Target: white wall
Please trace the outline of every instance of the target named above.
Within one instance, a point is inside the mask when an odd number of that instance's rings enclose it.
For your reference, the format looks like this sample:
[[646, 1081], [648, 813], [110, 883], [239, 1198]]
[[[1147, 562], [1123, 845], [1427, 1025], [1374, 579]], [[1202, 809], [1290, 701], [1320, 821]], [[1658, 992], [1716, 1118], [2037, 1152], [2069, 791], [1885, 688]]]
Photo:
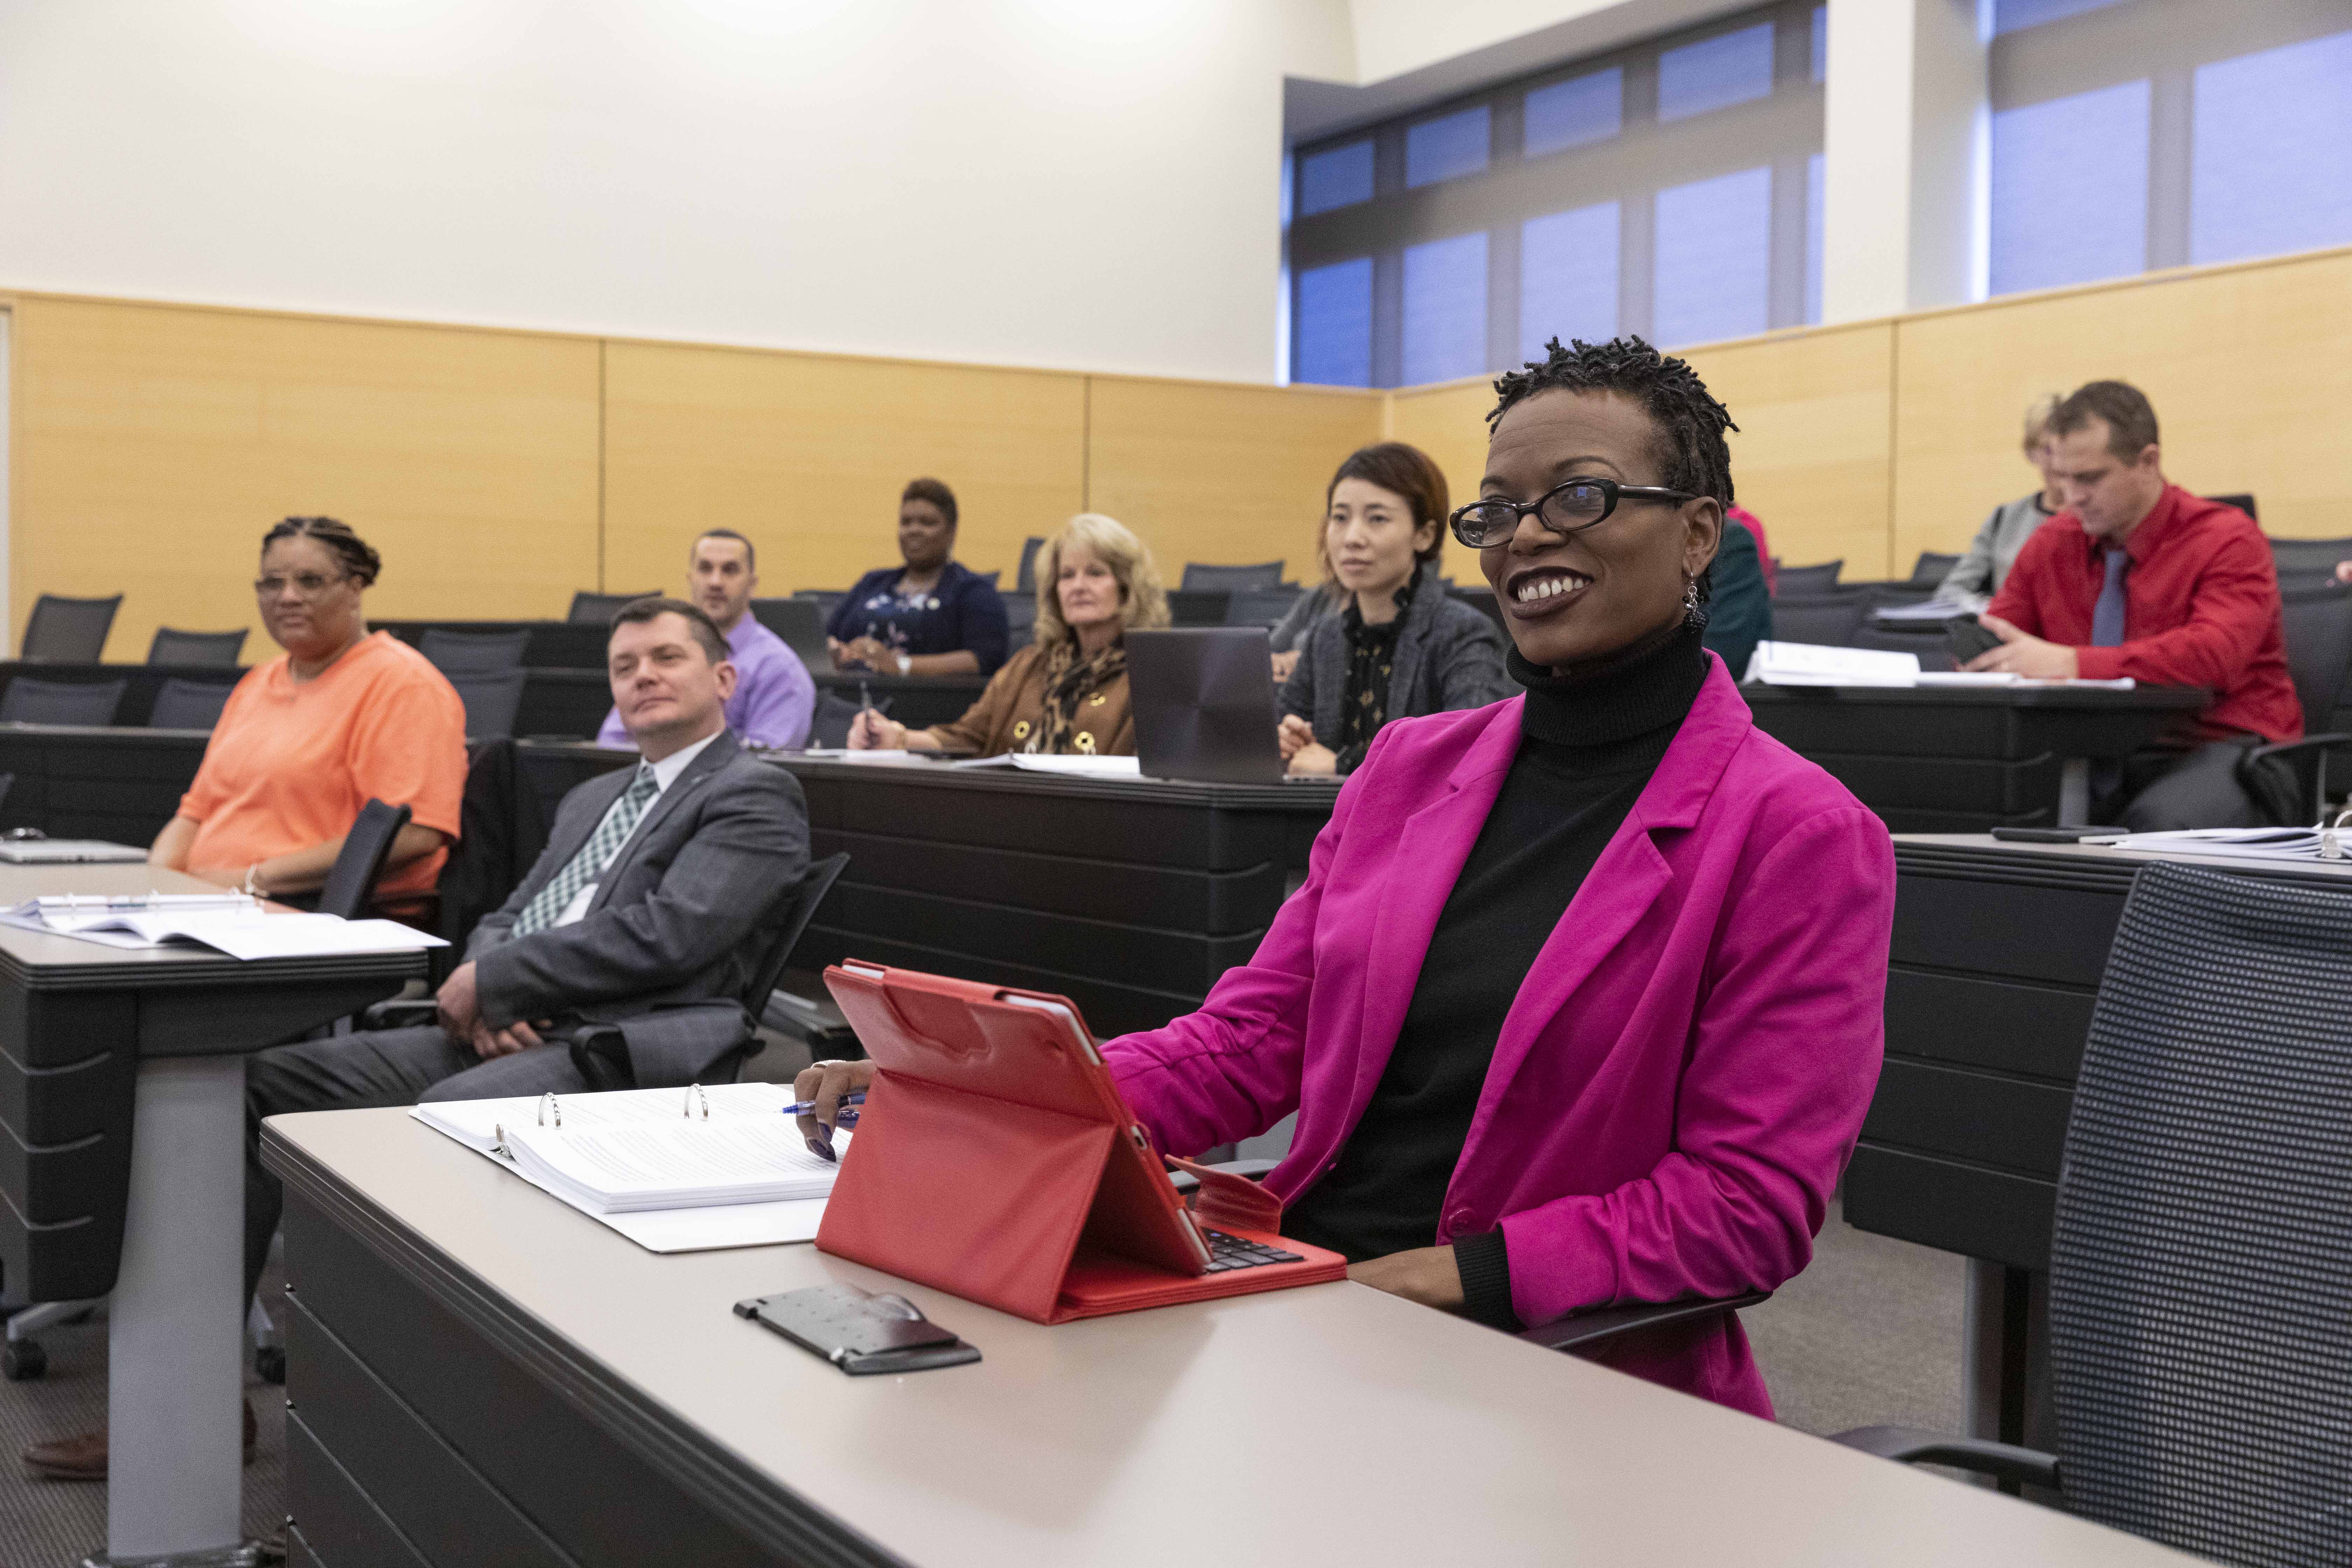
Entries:
[[1274, 377], [1283, 76], [1343, 74], [1351, 57], [1345, 0], [19, 0], [0, 11], [0, 287], [1039, 365], [1260, 380]]

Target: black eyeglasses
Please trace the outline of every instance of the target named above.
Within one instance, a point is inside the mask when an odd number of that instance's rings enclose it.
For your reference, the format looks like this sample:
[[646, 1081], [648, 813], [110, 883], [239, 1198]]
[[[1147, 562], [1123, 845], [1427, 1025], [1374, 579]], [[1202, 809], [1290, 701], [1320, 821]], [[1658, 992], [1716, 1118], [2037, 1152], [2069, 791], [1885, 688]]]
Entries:
[[1501, 499], [1488, 499], [1465, 505], [1450, 515], [1453, 535], [1468, 548], [1478, 549], [1505, 542], [1517, 532], [1521, 518], [1532, 514], [1548, 531], [1563, 535], [1598, 524], [1611, 516], [1622, 500], [1682, 502], [1698, 499], [1688, 492], [1656, 487], [1622, 485], [1608, 479], [1570, 479], [1532, 502], [1521, 503]]

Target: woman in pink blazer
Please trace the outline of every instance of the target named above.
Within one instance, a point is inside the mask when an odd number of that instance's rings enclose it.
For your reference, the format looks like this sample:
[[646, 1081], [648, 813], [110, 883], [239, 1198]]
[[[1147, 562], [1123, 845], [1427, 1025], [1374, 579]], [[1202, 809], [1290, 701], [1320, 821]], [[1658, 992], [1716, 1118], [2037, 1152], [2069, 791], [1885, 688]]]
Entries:
[[[1724, 666], [1699, 645], [1707, 574], [1731, 497], [1725, 412], [1686, 365], [1633, 339], [1562, 350], [1501, 380], [1481, 498], [1452, 517], [1504, 605], [1520, 696], [1486, 708], [1390, 722], [1340, 794], [1303, 886], [1285, 905], [1250, 963], [1227, 972], [1196, 1013], [1103, 1047], [1132, 1109], [1167, 1152], [1186, 1154], [1264, 1131], [1296, 1110], [1294, 1144], [1265, 1184], [1286, 1203], [1284, 1233], [1345, 1253], [1357, 1280], [1502, 1328], [1538, 1325], [1585, 1309], [1777, 1288], [1804, 1268], [1879, 1074], [1894, 872], [1884, 826], [1825, 773], [1759, 731]], [[1604, 1358], [1624, 1370], [1769, 1418], [1771, 1402], [1735, 1316], [1724, 1314], [1611, 1340]], [[847, 1068], [804, 1074], [802, 1099], [854, 1087]]]

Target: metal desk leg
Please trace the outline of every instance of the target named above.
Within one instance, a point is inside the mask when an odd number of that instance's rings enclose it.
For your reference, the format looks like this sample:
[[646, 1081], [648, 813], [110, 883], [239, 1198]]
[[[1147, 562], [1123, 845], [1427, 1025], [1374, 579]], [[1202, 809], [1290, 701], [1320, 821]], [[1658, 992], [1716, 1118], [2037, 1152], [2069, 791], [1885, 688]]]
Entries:
[[258, 1558], [241, 1534], [241, 1337], [244, 1059], [231, 1056], [152, 1058], [140, 1066], [121, 1271], [110, 1307], [109, 1410], [110, 1462], [108, 1551], [86, 1561], [85, 1568], [244, 1568]]
[[[1980, 1259], [1969, 1258], [1964, 1302], [1962, 1376], [1966, 1435], [2018, 1445], [2025, 1442], [2027, 1336], [2031, 1280], [2029, 1272]], [[2015, 1483], [2002, 1483], [2000, 1489], [2015, 1493]]]
[[2056, 821], [2057, 826], [2088, 826], [2090, 814], [2089, 796], [2091, 762], [2088, 758], [2070, 757], [2063, 760], [2058, 808]]

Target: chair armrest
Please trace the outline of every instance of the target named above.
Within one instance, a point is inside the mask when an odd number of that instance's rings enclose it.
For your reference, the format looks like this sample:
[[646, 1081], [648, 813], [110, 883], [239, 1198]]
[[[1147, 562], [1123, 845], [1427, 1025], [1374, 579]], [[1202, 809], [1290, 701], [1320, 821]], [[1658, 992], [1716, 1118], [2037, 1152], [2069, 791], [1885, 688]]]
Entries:
[[2287, 754], [2311, 749], [2329, 747], [2352, 742], [2352, 733], [2329, 732], [2315, 735], [2307, 735], [2296, 741], [2267, 744], [2251, 749], [2247, 753], [2248, 760], [2257, 760], [2273, 755]]
[[1517, 1337], [1528, 1342], [1556, 1351], [1572, 1352], [1631, 1331], [1706, 1317], [1755, 1306], [1770, 1299], [1771, 1291], [1751, 1291], [1736, 1297], [1718, 1299], [1691, 1298], [1660, 1303], [1636, 1303], [1583, 1312], [1519, 1333]]
[[438, 1015], [436, 998], [427, 996], [419, 998], [397, 998], [375, 1004], [365, 1009], [361, 1017], [362, 1027], [371, 1030], [421, 1026], [436, 1023]]
[[1901, 1463], [1947, 1465], [2014, 1482], [2056, 1489], [2061, 1486], [2059, 1460], [2048, 1453], [1991, 1440], [1958, 1437], [1922, 1428], [1896, 1426], [1874, 1426], [1851, 1429], [1830, 1436], [1830, 1441]]

